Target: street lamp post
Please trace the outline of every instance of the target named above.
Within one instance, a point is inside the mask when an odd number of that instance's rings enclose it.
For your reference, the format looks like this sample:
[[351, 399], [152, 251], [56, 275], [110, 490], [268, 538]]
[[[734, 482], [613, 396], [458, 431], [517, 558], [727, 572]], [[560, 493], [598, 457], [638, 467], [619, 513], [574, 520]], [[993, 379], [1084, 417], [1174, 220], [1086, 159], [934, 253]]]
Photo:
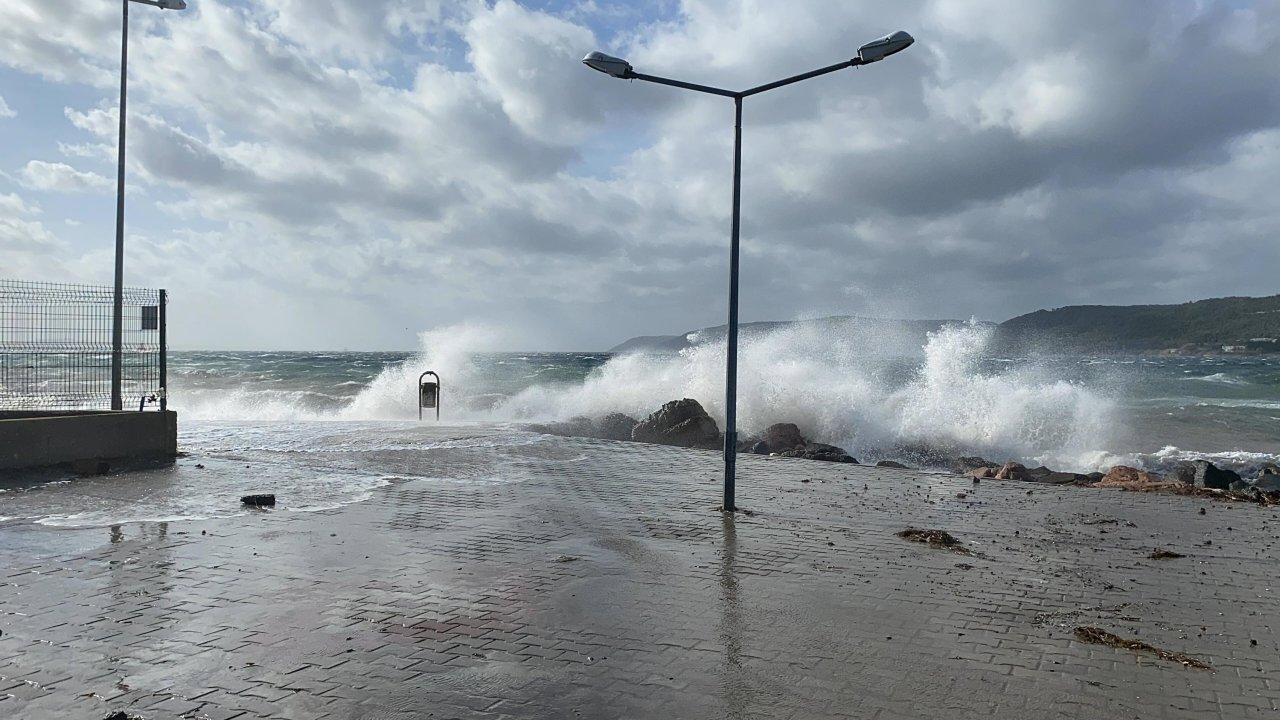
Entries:
[[123, 284], [124, 242], [125, 149], [129, 2], [135, 2], [169, 10], [181, 10], [186, 8], [186, 0], [122, 0], [123, 11], [122, 28], [121, 75], [120, 91], [116, 222], [113, 313], [111, 371], [111, 410], [123, 410], [122, 394]]
[[593, 69], [620, 79], [641, 80], [731, 98], [735, 106], [733, 196], [729, 272], [730, 276], [729, 289], [726, 378], [725, 434], [723, 455], [724, 463], [723, 511], [735, 511], [735, 478], [737, 445], [736, 430], [736, 407], [740, 226], [741, 146], [742, 107], [744, 98], [798, 82], [840, 70], [873, 63], [905, 49], [915, 41], [906, 31], [899, 31], [862, 46], [853, 59], [742, 91], [733, 91], [635, 72], [628, 61], [598, 52], [589, 53], [582, 62]]

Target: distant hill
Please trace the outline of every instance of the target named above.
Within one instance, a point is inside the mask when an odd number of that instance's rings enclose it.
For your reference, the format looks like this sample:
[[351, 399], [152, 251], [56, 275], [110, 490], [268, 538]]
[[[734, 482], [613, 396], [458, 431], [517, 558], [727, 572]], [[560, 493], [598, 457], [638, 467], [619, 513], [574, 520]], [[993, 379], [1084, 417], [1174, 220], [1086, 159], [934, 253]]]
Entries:
[[[996, 345], [1002, 353], [1055, 352], [1097, 354], [1151, 353], [1166, 352], [1186, 354], [1223, 353], [1280, 353], [1280, 295], [1259, 298], [1241, 297], [1216, 298], [1174, 305], [1074, 306], [1038, 311], [1007, 320], [996, 327]], [[926, 334], [958, 320], [904, 320], [835, 316], [813, 320], [745, 323], [739, 327], [743, 341], [780, 329], [811, 329], [848, 336], [861, 333], [883, 354], [913, 354], [926, 342]], [[673, 335], [643, 336], [629, 339], [609, 350], [613, 353], [646, 352], [676, 352], [698, 344], [723, 340], [727, 328], [723, 325]]]
[[[789, 329], [839, 333], [843, 335], [864, 334], [874, 341], [879, 352], [891, 354], [907, 354], [917, 352], [925, 342], [927, 333], [935, 331], [946, 324], [961, 322], [956, 320], [905, 320], [870, 318], [851, 316], [833, 316], [810, 320], [752, 322], [739, 325], [740, 339], [745, 341], [774, 331]], [[632, 338], [610, 349], [609, 352], [617, 354], [640, 352], [677, 352], [695, 345], [723, 340], [728, 326], [720, 325], [675, 335], [643, 336]]]
[[1224, 352], [1254, 352], [1280, 352], [1280, 295], [1265, 297], [1228, 297], [1171, 305], [1105, 306], [1073, 306], [1034, 312], [1011, 319], [999, 325], [998, 336], [1007, 349], [1096, 353], [1144, 353], [1166, 351], [1185, 353]]

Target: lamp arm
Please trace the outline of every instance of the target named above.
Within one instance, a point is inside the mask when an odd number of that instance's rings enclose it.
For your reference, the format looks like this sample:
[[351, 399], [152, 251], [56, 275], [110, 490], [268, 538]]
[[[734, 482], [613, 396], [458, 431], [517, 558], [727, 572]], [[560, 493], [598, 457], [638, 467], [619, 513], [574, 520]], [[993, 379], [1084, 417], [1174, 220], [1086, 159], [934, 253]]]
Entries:
[[739, 94], [732, 91], [655, 76], [630, 71], [622, 79], [635, 79], [711, 94], [732, 98], [736, 98]]
[[850, 60], [759, 86], [737, 93], [741, 98], [761, 93], [787, 85], [848, 68], [860, 66], [864, 63], [858, 58]]
[[630, 71], [622, 78], [640, 80], [716, 95], [733, 98], [743, 98], [816, 77], [848, 68], [857, 67], [864, 64], [858, 57], [853, 59], [773, 82], [738, 92]]

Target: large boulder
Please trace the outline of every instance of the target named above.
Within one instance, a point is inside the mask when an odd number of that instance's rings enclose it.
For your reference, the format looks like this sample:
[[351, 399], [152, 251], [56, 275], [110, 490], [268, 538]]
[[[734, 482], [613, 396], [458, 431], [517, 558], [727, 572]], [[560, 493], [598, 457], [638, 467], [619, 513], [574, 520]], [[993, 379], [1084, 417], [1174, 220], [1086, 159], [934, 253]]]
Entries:
[[779, 453], [778, 456], [804, 459], [834, 462], [857, 464], [857, 460], [848, 455], [846, 451], [838, 447], [821, 443], [809, 443], [802, 447]]
[[1209, 461], [1203, 460], [1197, 460], [1180, 463], [1170, 475], [1171, 479], [1200, 488], [1228, 490], [1233, 482], [1240, 481], [1241, 477], [1235, 472], [1219, 468]]
[[1174, 487], [1182, 483], [1176, 480], [1166, 480], [1159, 475], [1128, 466], [1114, 466], [1104, 477], [1093, 485], [1096, 487], [1141, 490], [1160, 489]]
[[892, 460], [881, 460], [876, 463], [876, 467], [895, 469], [910, 469], [908, 465]]
[[982, 468], [991, 468], [992, 472], [985, 477], [992, 477], [1002, 466], [1000, 463], [989, 461], [980, 457], [972, 456], [954, 458], [949, 464], [951, 471], [957, 474], [968, 475], [973, 474]]
[[598, 437], [611, 440], [631, 440], [633, 430], [639, 421], [622, 413], [610, 413], [600, 419], [596, 427]]
[[760, 440], [766, 444], [770, 452], [781, 453], [802, 448], [809, 443], [799, 431], [798, 426], [792, 423], [778, 423], [768, 427], [761, 436]]
[[1019, 463], [1010, 461], [1006, 463], [995, 473], [994, 478], [1000, 480], [1010, 480], [1023, 481], [1030, 480], [1031, 478], [1026, 467]]
[[1252, 486], [1255, 489], [1267, 492], [1280, 492], [1280, 474], [1274, 473], [1264, 472], [1256, 479]]
[[658, 410], [636, 424], [632, 431], [631, 439], [636, 441], [693, 448], [720, 449], [723, 443], [716, 423], [696, 400], [686, 398], [666, 403]]
[[594, 421], [590, 418], [583, 416], [576, 416], [564, 421], [560, 421], [543, 424], [532, 424], [525, 426], [529, 430], [534, 432], [567, 437], [594, 437], [597, 430]]
[[1044, 466], [1040, 466], [1026, 470], [1026, 480], [1039, 483], [1064, 485], [1069, 484], [1083, 485], [1100, 480], [1103, 476], [1099, 473], [1096, 478], [1078, 473], [1059, 471], [1054, 471]]

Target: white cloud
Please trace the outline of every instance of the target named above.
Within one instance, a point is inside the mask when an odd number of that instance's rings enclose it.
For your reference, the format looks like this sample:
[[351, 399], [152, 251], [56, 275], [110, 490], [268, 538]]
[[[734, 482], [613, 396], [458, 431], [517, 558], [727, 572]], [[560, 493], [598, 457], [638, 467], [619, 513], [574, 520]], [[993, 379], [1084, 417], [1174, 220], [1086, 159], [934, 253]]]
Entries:
[[[1265, 191], [1280, 114], [1280, 9], [1264, 5], [1246, 10], [1195, 0], [1160, 3], [883, 0], [859, 3], [687, 0], [661, 22], [628, 14], [621, 32], [585, 24], [602, 13], [583, 5], [559, 14], [510, 1], [203, 0], [182, 14], [140, 10], [132, 16], [129, 176], [161, 210], [172, 224], [159, 238], [131, 238], [129, 272], [218, 302], [188, 303], [175, 318], [209, 334], [187, 344], [244, 345], [236, 327], [248, 312], [273, 331], [251, 337], [284, 345], [412, 345], [413, 331], [442, 319], [521, 325], [540, 347], [601, 347], [632, 333], [673, 331], [721, 321], [729, 205], [731, 101], [592, 73], [578, 59], [596, 47], [628, 57], [642, 70], [715, 85], [743, 88], [851, 56], [859, 42], [903, 26], [919, 38], [916, 47], [885, 62], [749, 98], [745, 105], [743, 315], [753, 319], [896, 305], [900, 314], [1000, 317], [1077, 300], [1161, 302], [1214, 291], [1169, 275], [1187, 272], [1187, 257], [1213, 264], [1207, 247], [1230, 247], [1211, 272], [1231, 292], [1266, 292], [1275, 282], [1226, 258], [1273, 257], [1275, 218]], [[65, 0], [12, 0], [0, 5], [0, 63], [50, 81], [94, 88], [95, 98], [71, 109], [50, 153], [108, 163], [114, 156], [118, 6]], [[33, 161], [19, 175], [30, 187], [104, 189], [111, 180], [64, 164]], [[110, 261], [86, 253], [66, 258], [69, 271]], [[20, 233], [52, 247], [43, 225]], [[1188, 63], [1184, 47], [1210, 49]], [[1127, 277], [1137, 267], [1159, 283]]]
[[38, 190], [62, 192], [81, 192], [103, 190], [113, 186], [112, 180], [96, 173], [77, 170], [66, 164], [32, 160], [23, 167], [20, 172], [21, 182], [27, 187]]
[[5, 101], [4, 96], [0, 96], [0, 119], [13, 118], [17, 116], [16, 112], [11, 109]]
[[5, 276], [10, 277], [25, 277], [39, 266], [39, 261], [42, 256], [63, 248], [63, 243], [35, 217], [42, 213], [38, 206], [29, 204], [16, 194], [0, 194], [0, 257], [5, 258]]

